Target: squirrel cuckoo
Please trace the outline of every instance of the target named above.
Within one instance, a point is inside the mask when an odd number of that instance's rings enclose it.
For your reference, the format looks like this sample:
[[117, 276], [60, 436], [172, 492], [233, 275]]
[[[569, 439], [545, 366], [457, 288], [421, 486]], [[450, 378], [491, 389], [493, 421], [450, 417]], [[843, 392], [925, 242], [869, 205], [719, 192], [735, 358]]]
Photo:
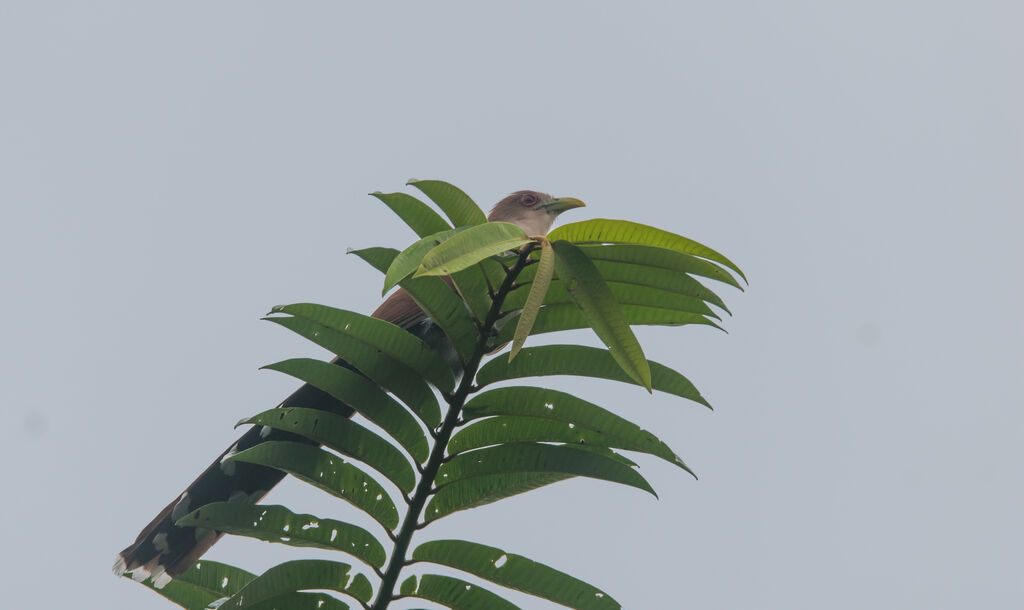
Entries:
[[[287, 432], [254, 426], [224, 452], [181, 494], [161, 511], [141, 532], [134, 543], [119, 553], [113, 570], [119, 575], [129, 571], [135, 580], [141, 581], [151, 577], [157, 588], [161, 588], [175, 576], [190, 568], [220, 537], [221, 533], [200, 528], [175, 526], [175, 521], [193, 510], [212, 502], [223, 501], [256, 503], [286, 475], [282, 471], [264, 466], [239, 462], [223, 462], [226, 456], [252, 447], [264, 441], [285, 440], [313, 443], [307, 439]], [[488, 221], [502, 221], [518, 225], [530, 235], [545, 235], [558, 215], [565, 210], [582, 206], [583, 202], [572, 198], [557, 199], [543, 193], [528, 190], [513, 193], [496, 204], [488, 216]], [[399, 289], [379, 306], [372, 316], [392, 323], [427, 340], [428, 335], [436, 337], [438, 333], [429, 333], [432, 325], [429, 319], [406, 291]], [[280, 403], [279, 407], [301, 407], [323, 410], [350, 417], [355, 413], [350, 407], [315, 387], [305, 384]], [[344, 361], [335, 358], [334, 363], [355, 370]]]

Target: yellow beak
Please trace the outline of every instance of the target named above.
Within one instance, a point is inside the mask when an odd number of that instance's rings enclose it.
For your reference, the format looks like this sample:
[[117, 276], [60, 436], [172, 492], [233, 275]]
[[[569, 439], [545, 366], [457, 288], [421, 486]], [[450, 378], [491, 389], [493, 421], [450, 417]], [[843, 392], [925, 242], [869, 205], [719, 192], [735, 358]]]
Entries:
[[582, 207], [585, 207], [585, 203], [577, 198], [565, 197], [567, 198], [554, 198], [541, 206], [546, 210], [558, 214], [570, 209]]

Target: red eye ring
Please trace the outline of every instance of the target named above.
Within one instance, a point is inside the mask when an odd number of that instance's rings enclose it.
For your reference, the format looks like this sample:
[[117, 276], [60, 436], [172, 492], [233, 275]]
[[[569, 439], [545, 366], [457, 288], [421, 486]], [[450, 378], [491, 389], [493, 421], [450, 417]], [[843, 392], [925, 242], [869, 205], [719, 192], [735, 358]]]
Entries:
[[538, 200], [537, 196], [531, 193], [527, 193], [522, 196], [520, 203], [525, 206], [529, 207], [537, 204], [539, 200]]

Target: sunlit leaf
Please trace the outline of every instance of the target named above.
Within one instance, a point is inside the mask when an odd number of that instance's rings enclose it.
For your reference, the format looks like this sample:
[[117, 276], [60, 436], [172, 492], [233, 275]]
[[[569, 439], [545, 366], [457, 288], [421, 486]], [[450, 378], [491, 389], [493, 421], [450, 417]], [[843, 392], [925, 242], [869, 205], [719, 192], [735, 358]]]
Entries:
[[429, 197], [448, 217], [455, 227], [480, 224], [486, 222], [486, 217], [483, 212], [467, 194], [457, 187], [446, 182], [438, 180], [409, 180], [407, 184], [414, 186]]
[[[636, 384], [618, 365], [607, 350], [595, 347], [576, 345], [549, 345], [525, 348], [512, 363], [504, 358], [493, 358], [478, 370], [476, 384], [481, 387], [497, 382], [533, 376], [568, 375], [600, 378]], [[710, 405], [688, 379], [672, 369], [656, 362], [648, 361], [651, 372], [653, 389], [689, 399], [709, 407]]]
[[413, 552], [413, 560], [435, 563], [458, 569], [502, 586], [521, 591], [577, 610], [619, 610], [622, 606], [604, 592], [569, 575], [521, 556], [504, 552], [500, 549], [462, 540], [436, 540], [419, 545]]
[[301, 408], [278, 408], [263, 412], [239, 423], [261, 425], [293, 433], [308, 438], [344, 455], [358, 459], [383, 474], [405, 493], [410, 493], [415, 485], [415, 474], [408, 461], [398, 449], [376, 434], [344, 417], [321, 411]]
[[262, 368], [283, 372], [309, 384], [325, 392], [344, 403], [382, 429], [401, 444], [418, 463], [426, 462], [429, 451], [426, 436], [417, 422], [409, 412], [366, 377], [342, 367], [314, 359], [296, 358], [269, 365]]
[[652, 246], [701, 257], [713, 261], [731, 269], [746, 280], [742, 271], [726, 257], [716, 251], [693, 240], [653, 227], [629, 221], [608, 219], [591, 219], [560, 226], [551, 231], [548, 237], [552, 240], [566, 240], [577, 244], [594, 243], [613, 243]]
[[417, 579], [412, 576], [412, 582], [408, 584], [403, 583], [403, 596], [414, 597], [435, 602], [456, 610], [518, 610], [519, 607], [499, 596], [481, 587], [453, 577], [430, 574], [424, 574]]
[[308, 444], [289, 441], [265, 441], [253, 447], [232, 455], [225, 459], [277, 468], [324, 491], [342, 499], [368, 514], [386, 529], [393, 530], [399, 526], [399, 516], [395, 504], [388, 493], [375, 479], [337, 455]]
[[370, 194], [382, 201], [390, 208], [411, 228], [422, 238], [444, 230], [453, 228], [427, 205], [415, 197], [402, 192], [390, 193], [375, 192]]
[[[530, 241], [524, 230], [515, 224], [500, 222], [491, 222], [467, 228], [449, 237], [431, 249], [422, 256], [422, 262], [416, 270], [414, 277], [437, 275], [447, 275], [466, 268], [490, 256], [515, 249]], [[405, 251], [396, 258], [389, 271], [397, 264], [405, 253]]]
[[555, 262], [556, 273], [588, 324], [608, 347], [611, 354], [627, 374], [645, 388], [651, 390], [651, 375], [646, 358], [619, 304], [593, 264], [580, 249], [567, 241], [557, 241], [552, 244], [556, 255]]
[[498, 474], [525, 473], [529, 472], [562, 475], [581, 476], [615, 482], [638, 488], [658, 497], [647, 481], [634, 470], [623, 466], [620, 462], [566, 445], [550, 445], [539, 443], [510, 443], [510, 444], [488, 447], [457, 455], [442, 464], [435, 479], [435, 485], [440, 488], [453, 482], [474, 477]]
[[457, 234], [467, 229], [469, 227], [461, 227], [456, 229], [449, 229], [423, 238], [414, 243], [398, 254], [387, 269], [382, 294], [385, 294], [402, 280], [410, 275], [420, 267], [425, 255]]
[[515, 332], [509, 355], [509, 361], [513, 360], [523, 346], [531, 332], [541, 306], [544, 302], [553, 276], [555, 261], [554, 251], [550, 243], [546, 239], [541, 241], [541, 252], [534, 280], [531, 284], [530, 290], [523, 306]]

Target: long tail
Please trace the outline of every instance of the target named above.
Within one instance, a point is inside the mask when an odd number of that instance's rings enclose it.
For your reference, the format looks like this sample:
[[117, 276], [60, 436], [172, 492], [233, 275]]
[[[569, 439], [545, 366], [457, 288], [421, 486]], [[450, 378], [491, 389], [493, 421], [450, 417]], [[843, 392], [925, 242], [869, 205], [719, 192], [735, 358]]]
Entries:
[[[272, 440], [289, 440], [311, 443], [308, 439], [286, 432], [260, 427], [254, 427], [241, 436], [231, 447], [224, 452], [179, 496], [164, 508], [141, 532], [134, 543], [120, 552], [113, 570], [118, 576], [130, 571], [133, 579], [141, 581], [151, 577], [157, 588], [161, 588], [175, 576], [190, 568], [220, 537], [221, 533], [202, 528], [175, 526], [175, 521], [195, 509], [212, 502], [223, 501], [256, 503], [286, 476], [282, 471], [264, 466], [239, 462], [223, 462], [226, 456], [249, 448], [262, 442]], [[322, 391], [307, 384], [301, 387], [281, 403], [279, 407], [298, 406], [323, 410], [351, 417], [354, 412], [351, 408]]]

